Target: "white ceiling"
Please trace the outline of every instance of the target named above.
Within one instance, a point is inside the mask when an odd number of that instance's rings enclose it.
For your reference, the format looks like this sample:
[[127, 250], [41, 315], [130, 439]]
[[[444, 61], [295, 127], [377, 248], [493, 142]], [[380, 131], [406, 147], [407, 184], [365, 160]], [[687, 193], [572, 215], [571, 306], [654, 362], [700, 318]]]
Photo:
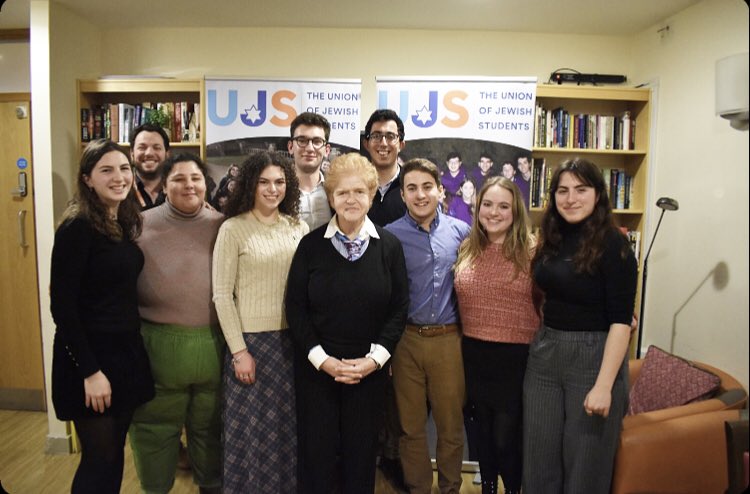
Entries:
[[[103, 28], [126, 27], [289, 27], [484, 30], [523, 32], [630, 35], [662, 22], [674, 14], [702, 0], [319, 0], [315, 1], [305, 0], [50, 0]], [[0, 13], [0, 29], [29, 28], [29, 0], [7, 0]]]

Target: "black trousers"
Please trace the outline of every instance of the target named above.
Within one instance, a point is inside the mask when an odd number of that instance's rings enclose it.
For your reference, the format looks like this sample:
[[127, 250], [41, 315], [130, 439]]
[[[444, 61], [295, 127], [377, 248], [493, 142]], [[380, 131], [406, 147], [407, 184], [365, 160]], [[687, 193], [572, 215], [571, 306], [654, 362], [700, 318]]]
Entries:
[[386, 376], [383, 370], [377, 371], [355, 385], [336, 383], [332, 377], [322, 371], [317, 371], [308, 361], [299, 359], [296, 363], [295, 370], [299, 439], [300, 492], [315, 494], [328, 494], [338, 485], [342, 494], [361, 494], [374, 492], [378, 432], [382, 421]]

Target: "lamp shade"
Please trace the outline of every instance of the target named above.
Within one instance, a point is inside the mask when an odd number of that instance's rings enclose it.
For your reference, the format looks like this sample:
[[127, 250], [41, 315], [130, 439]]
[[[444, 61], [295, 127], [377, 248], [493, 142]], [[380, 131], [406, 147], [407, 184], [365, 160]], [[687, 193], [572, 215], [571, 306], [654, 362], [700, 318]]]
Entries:
[[661, 197], [656, 201], [656, 206], [664, 210], [675, 211], [679, 209], [679, 204], [677, 200], [667, 197]]
[[747, 52], [729, 56], [716, 61], [715, 102], [716, 114], [729, 120], [734, 128], [740, 128], [747, 125], [749, 112], [748, 82], [749, 57]]

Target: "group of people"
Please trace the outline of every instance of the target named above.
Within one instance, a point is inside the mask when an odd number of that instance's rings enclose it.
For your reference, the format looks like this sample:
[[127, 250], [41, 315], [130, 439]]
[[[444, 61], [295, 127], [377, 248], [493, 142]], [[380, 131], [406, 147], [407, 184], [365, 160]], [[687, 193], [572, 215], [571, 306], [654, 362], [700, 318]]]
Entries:
[[506, 492], [544, 493], [608, 492], [627, 391], [625, 364], [636, 285], [636, 263], [628, 243], [615, 226], [602, 175], [593, 163], [579, 159], [562, 163], [554, 174], [538, 241], [532, 237], [522, 191], [509, 177], [488, 177], [478, 190], [471, 224], [452, 217], [440, 206], [447, 182], [435, 164], [417, 157], [399, 165], [398, 156], [406, 144], [403, 122], [392, 110], [376, 110], [366, 124], [363, 144], [371, 160], [353, 152], [334, 158], [325, 176], [319, 168], [330, 152], [330, 125], [324, 117], [306, 111], [292, 121], [287, 155], [266, 151], [252, 154], [239, 167], [223, 215], [206, 204], [206, 167], [196, 155], [180, 154], [167, 158], [168, 140], [151, 127], [135, 129], [130, 153], [106, 140], [92, 141], [83, 152], [78, 174], [78, 192], [57, 230], [52, 260], [51, 309], [57, 326], [53, 364], [53, 401], [58, 418], [73, 421], [83, 449], [71, 492], [119, 492], [127, 431], [143, 492], [167, 493], [173, 485], [183, 427], [194, 479], [202, 492], [353, 493], [374, 492], [376, 463], [412, 493], [431, 493], [433, 477], [425, 430], [430, 412], [436, 424], [438, 484], [442, 493], [459, 493], [463, 452], [463, 409], [466, 398], [473, 403], [480, 431], [478, 449], [483, 494], [497, 494], [500, 475]]
[[457, 218], [471, 225], [477, 206], [477, 195], [487, 180], [496, 176], [502, 176], [516, 184], [520, 191], [524, 207], [528, 210], [531, 179], [531, 158], [526, 154], [519, 155], [514, 161], [506, 160], [499, 167], [495, 166], [494, 160], [488, 152], [482, 152], [474, 168], [467, 170], [460, 153], [452, 150], [446, 157], [445, 164], [442, 168], [440, 174], [444, 192], [441, 197], [441, 208], [449, 215]]

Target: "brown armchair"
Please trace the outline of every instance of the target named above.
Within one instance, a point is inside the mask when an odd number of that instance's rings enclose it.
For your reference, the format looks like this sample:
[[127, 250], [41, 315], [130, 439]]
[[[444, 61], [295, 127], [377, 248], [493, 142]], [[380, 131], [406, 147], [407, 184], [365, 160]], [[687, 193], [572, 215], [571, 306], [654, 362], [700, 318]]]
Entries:
[[[698, 366], [712, 372], [720, 377], [721, 383], [715, 397], [704, 401], [629, 416], [625, 417], [615, 463], [612, 490], [612, 494], [661, 493], [678, 493], [723, 494], [728, 487], [726, 442], [724, 431], [724, 421], [739, 420], [740, 410], [747, 403], [747, 393], [739, 382], [727, 373], [708, 365], [694, 362]], [[629, 364], [630, 384], [635, 382], [643, 365], [643, 360], [631, 360]]]

